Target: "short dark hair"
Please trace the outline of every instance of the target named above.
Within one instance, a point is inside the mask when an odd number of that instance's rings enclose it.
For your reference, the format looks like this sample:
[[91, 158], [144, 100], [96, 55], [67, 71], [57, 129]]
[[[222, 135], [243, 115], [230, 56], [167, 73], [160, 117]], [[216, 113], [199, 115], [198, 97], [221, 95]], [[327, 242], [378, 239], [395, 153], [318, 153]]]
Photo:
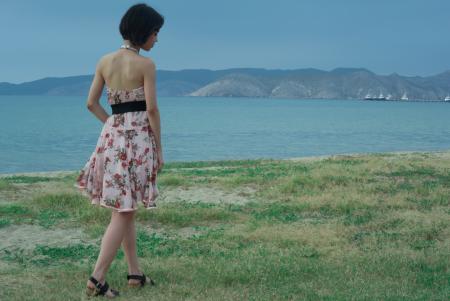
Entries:
[[122, 36], [124, 40], [128, 40], [134, 45], [138, 46], [142, 46], [147, 41], [148, 37], [156, 31], [157, 33], [164, 24], [164, 17], [151, 7], [144, 3], [140, 3], [134, 5], [129, 8], [122, 18], [120, 24], [119, 29]]

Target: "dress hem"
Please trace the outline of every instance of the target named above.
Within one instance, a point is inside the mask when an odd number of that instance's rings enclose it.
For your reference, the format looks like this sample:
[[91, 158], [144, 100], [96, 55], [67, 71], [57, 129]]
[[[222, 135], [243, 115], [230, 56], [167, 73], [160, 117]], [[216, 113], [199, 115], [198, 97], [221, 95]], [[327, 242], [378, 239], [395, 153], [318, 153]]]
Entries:
[[[121, 210], [115, 207], [106, 205], [101, 203], [101, 201], [97, 201], [97, 199], [91, 197], [91, 195], [87, 190], [85, 186], [80, 186], [76, 184], [73, 184], [74, 187], [79, 189], [80, 190], [82, 194], [84, 194], [90, 199], [91, 205], [95, 206], [99, 206], [112, 209], [118, 212], [133, 212], [139, 210], [139, 208], [138, 207], [134, 209], [121, 209]], [[144, 209], [149, 210], [157, 209], [157, 206], [150, 206], [146, 207], [144, 204]]]

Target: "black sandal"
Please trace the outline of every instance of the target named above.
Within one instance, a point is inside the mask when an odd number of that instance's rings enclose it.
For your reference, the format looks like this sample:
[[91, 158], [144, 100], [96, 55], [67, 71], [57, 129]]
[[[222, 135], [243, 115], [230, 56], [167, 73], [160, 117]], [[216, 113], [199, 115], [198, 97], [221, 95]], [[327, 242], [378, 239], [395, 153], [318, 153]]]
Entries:
[[[128, 274], [127, 276], [127, 280], [134, 279], [140, 280], [140, 283], [134, 284], [130, 284], [130, 283], [127, 285], [134, 287], [138, 286], [143, 287], [146, 283], [149, 283], [149, 285], [155, 285], [155, 283], [151, 278], [146, 276], [145, 274], [139, 275], [132, 275]], [[146, 281], [147, 277], [148, 278], [151, 280], [148, 282]]]
[[109, 289], [110, 289], [114, 296], [109, 298], [114, 298], [114, 297], [119, 296], [119, 291], [112, 289], [109, 288], [109, 285], [105, 280], [105, 283], [103, 285], [96, 279], [92, 276], [88, 279], [92, 282], [93, 282], [96, 288], [91, 288], [87, 287], [86, 291], [87, 295], [91, 296], [104, 295], [105, 295], [108, 290]]

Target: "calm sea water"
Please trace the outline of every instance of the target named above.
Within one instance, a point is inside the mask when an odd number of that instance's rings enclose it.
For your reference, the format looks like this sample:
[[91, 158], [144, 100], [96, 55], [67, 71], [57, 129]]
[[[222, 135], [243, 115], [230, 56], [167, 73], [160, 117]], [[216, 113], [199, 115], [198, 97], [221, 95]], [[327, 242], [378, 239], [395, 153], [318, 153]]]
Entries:
[[[345, 100], [314, 100], [180, 97], [158, 97], [161, 115], [163, 148], [166, 162], [177, 161], [264, 158], [281, 158], [349, 153], [421, 150], [450, 150], [450, 103], [349, 101]], [[0, 96], [0, 173], [64, 170], [78, 170], [82, 168], [94, 149], [103, 124], [85, 108], [85, 97], [29, 96]], [[103, 97], [101, 102], [107, 111], [112, 112]]]

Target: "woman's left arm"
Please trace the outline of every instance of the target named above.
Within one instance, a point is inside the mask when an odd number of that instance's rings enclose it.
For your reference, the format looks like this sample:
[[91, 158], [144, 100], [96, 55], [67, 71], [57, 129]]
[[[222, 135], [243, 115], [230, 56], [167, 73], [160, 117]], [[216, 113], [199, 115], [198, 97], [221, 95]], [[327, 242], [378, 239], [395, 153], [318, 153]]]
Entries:
[[87, 105], [88, 110], [92, 112], [99, 120], [105, 123], [109, 116], [108, 114], [100, 104], [99, 101], [102, 94], [103, 89], [105, 82], [101, 72], [103, 61], [101, 58], [97, 65], [93, 80], [90, 88], [88, 96]]

